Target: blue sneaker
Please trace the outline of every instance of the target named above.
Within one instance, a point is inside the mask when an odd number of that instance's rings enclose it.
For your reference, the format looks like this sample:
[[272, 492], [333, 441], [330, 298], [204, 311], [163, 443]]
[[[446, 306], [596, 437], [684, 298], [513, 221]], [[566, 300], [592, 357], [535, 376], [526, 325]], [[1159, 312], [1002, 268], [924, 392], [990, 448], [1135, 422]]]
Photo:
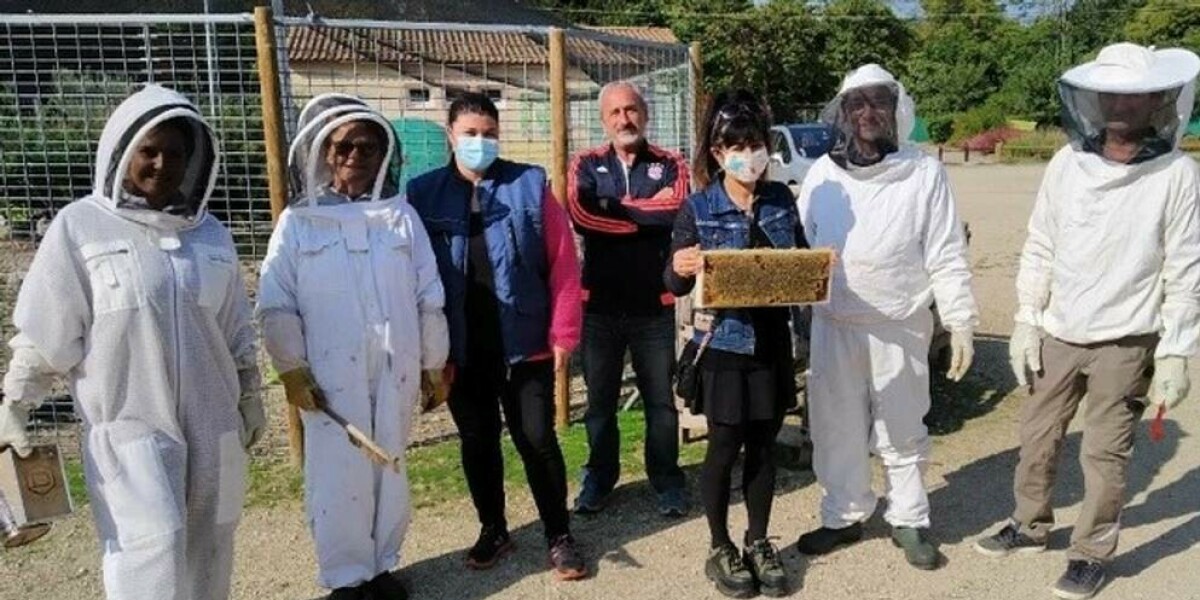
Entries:
[[661, 516], [669, 518], [680, 518], [686, 516], [690, 509], [690, 502], [687, 492], [682, 488], [674, 488], [666, 491], [658, 495], [658, 511]]
[[611, 492], [601, 492], [596, 485], [592, 485], [585, 477], [581, 490], [574, 503], [574, 513], [582, 515], [591, 515], [596, 514], [602, 511], [610, 493]]

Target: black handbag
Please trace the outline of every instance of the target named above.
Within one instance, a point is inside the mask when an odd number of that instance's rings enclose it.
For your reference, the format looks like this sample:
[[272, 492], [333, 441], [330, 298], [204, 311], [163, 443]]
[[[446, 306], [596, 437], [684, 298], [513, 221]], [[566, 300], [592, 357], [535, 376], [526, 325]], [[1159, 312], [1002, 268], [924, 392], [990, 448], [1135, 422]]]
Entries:
[[684, 400], [686, 405], [693, 414], [700, 414], [701, 410], [698, 368], [698, 363], [712, 337], [712, 332], [707, 332], [699, 344], [691, 340], [686, 342], [676, 363], [674, 387], [676, 395]]

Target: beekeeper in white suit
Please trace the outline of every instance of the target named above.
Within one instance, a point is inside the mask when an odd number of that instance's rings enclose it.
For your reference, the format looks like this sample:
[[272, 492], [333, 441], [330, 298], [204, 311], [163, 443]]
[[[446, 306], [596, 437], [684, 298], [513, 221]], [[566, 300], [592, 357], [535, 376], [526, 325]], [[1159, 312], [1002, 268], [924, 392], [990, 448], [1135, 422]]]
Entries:
[[824, 490], [821, 528], [801, 536], [797, 547], [806, 554], [822, 554], [862, 538], [862, 523], [874, 513], [877, 499], [871, 487], [870, 452], [882, 457], [887, 484], [887, 520], [892, 526], [892, 539], [902, 548], [909, 563], [921, 569], [937, 568], [940, 555], [928, 537], [929, 505], [922, 478], [931, 446], [923, 418], [930, 408], [928, 352], [933, 325], [931, 303], [935, 300], [944, 324], [951, 332], [952, 363], [948, 376], [956, 381], [965, 374], [973, 358], [972, 337], [979, 316], [971, 290], [964, 232], [944, 168], [935, 159], [906, 143], [914, 125], [913, 101], [889, 72], [871, 63], [850, 73], [821, 118], [835, 128], [835, 148], [815, 163], [804, 180], [797, 202], [806, 234], [812, 247], [832, 247], [839, 256], [833, 274], [830, 302], [814, 307], [811, 347], [810, 413], [815, 473]]
[[1196, 162], [1177, 149], [1192, 111], [1200, 59], [1188, 49], [1155, 50], [1122, 42], [1102, 49], [1096, 60], [1068, 70], [1059, 81], [1063, 119], [1070, 141], [1048, 164], [1030, 221], [1017, 281], [1019, 308], [1009, 350], [1018, 382], [1031, 384], [1032, 394], [1022, 405], [1020, 458], [1014, 479], [1015, 510], [1010, 521], [995, 535], [978, 541], [975, 548], [989, 556], [1044, 549], [1054, 521], [1050, 496], [1067, 426], [1082, 403], [1084, 425], [1080, 456], [1085, 486], [1080, 513], [1073, 530], [1067, 570], [1052, 589], [1060, 598], [1081, 599], [1094, 595], [1107, 580], [1106, 565], [1116, 553], [1128, 460], [1132, 450], [1134, 427], [1144, 411], [1144, 396], [1160, 407], [1172, 407], [1188, 394], [1187, 358], [1196, 354], [1200, 341], [1200, 181]]
[[262, 323], [264, 343], [284, 384], [289, 402], [304, 409], [306, 501], [317, 551], [320, 585], [333, 589], [330, 599], [405, 599], [406, 591], [389, 571], [397, 565], [410, 514], [409, 490], [405, 468], [399, 474], [374, 464], [350, 444], [343, 429], [317, 408], [327, 404], [394, 455], [403, 457], [420, 391], [423, 370], [439, 374], [447, 357], [449, 341], [443, 309], [443, 291], [428, 237], [414, 209], [398, 194], [389, 174], [400, 153], [393, 129], [384, 118], [354, 98], [325, 96], [314, 99], [306, 109], [291, 156], [294, 164], [302, 167], [303, 185], [279, 220], [262, 267], [257, 313]]
[[43, 401], [56, 375], [66, 378], [83, 424], [83, 457], [88, 490], [103, 554], [103, 578], [107, 598], [114, 600], [172, 599], [177, 600], [223, 599], [229, 596], [234, 536], [245, 492], [246, 449], [258, 439], [264, 426], [251, 313], [231, 235], [205, 208], [217, 177], [219, 160], [215, 137], [194, 106], [179, 93], [152, 85], [128, 97], [109, 118], [99, 142], [93, 194], [64, 207], [54, 218], [23, 283], [13, 317], [18, 333], [11, 342], [13, 357], [4, 381], [5, 400], [0, 407], [0, 446], [11, 445], [21, 454], [29, 443], [24, 431], [29, 411]]

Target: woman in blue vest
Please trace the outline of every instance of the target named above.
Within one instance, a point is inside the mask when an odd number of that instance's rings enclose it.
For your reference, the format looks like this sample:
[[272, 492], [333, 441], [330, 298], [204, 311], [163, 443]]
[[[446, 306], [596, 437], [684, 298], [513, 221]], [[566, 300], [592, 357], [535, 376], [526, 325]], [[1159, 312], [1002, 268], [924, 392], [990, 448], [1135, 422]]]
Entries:
[[499, 159], [499, 112], [485, 95], [467, 92], [450, 105], [448, 129], [455, 153], [449, 164], [409, 181], [407, 196], [420, 215], [430, 235], [444, 288], [451, 343], [450, 359], [442, 379], [450, 385], [449, 407], [460, 434], [463, 467], [482, 528], [478, 540], [465, 557], [468, 568], [488, 569], [515, 547], [506, 529], [500, 407], [522, 460], [549, 545], [549, 562], [560, 580], [585, 578], [587, 571], [569, 530], [565, 465], [553, 426], [554, 371], [565, 364], [579, 340], [582, 325], [579, 268], [568, 217], [547, 186], [546, 173], [539, 167]]
[[[693, 412], [705, 414], [708, 426], [708, 446], [702, 473], [701, 490], [711, 537], [711, 549], [704, 571], [723, 595], [741, 598], [755, 595], [782, 596], [788, 593], [787, 578], [776, 550], [766, 536], [776, 479], [771, 450], [786, 410], [796, 402], [788, 308], [697, 310], [693, 343], [701, 348], [697, 362], [699, 389]], [[807, 247], [791, 191], [785, 185], [763, 179], [769, 160], [767, 146], [770, 112], [757, 97], [743, 90], [718, 94], [707, 112], [705, 132], [697, 153], [696, 180], [703, 189], [689, 196], [675, 222], [672, 243], [673, 259], [663, 274], [668, 289], [677, 296], [687, 295], [694, 286], [701, 250]], [[745, 452], [742, 486], [749, 522], [744, 538], [745, 551], [739, 551], [727, 532], [732, 470], [742, 447]]]

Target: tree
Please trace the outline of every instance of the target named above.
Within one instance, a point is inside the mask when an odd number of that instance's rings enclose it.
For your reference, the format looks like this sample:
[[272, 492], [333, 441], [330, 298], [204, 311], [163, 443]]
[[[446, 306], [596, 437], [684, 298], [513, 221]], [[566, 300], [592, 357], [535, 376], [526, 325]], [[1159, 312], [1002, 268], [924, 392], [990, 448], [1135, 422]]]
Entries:
[[742, 87], [765, 96], [772, 109], [776, 122], [784, 122], [798, 118], [805, 108], [826, 101], [833, 93], [838, 79], [822, 67], [821, 53], [826, 44], [826, 30], [801, 0], [774, 0], [767, 5], [745, 11], [744, 15], [734, 18], [708, 19], [700, 21], [699, 37], [704, 44], [705, 87], [711, 92], [732, 87]]
[[1193, 0], [1150, 0], [1135, 12], [1125, 28], [1125, 33], [1130, 41], [1146, 45], [1155, 45], [1161, 48], [1177, 46], [1200, 52], [1200, 9]]
[[727, 15], [750, 14], [754, 7], [750, 0], [658, 0], [669, 25], [677, 38], [686, 43], [701, 41], [707, 49], [711, 42], [703, 37], [716, 23], [735, 19]]
[[999, 56], [1002, 82], [999, 90], [988, 99], [988, 103], [1003, 111], [1006, 116], [1036, 121], [1040, 125], [1058, 124], [1061, 104], [1057, 88], [1057, 78], [1064, 72], [1055, 46], [1061, 31], [1061, 24], [1056, 18], [1044, 17], [1025, 27], [1013, 26], [1006, 28], [1004, 35], [998, 37], [995, 46]]
[[664, 2], [660, 0], [533, 0], [529, 5], [558, 12], [570, 22], [583, 25], [606, 26], [664, 26], [668, 23], [663, 9]]
[[822, 56], [822, 64], [835, 76], [840, 76], [863, 64], [877, 63], [899, 76], [903, 74], [905, 63], [915, 43], [915, 32], [903, 21], [881, 0], [832, 0], [820, 13], [827, 32], [827, 44]]
[[1065, 28], [1062, 35], [1065, 43], [1065, 53], [1060, 56], [1060, 65], [1064, 70], [1070, 66], [1091, 58], [1104, 46], [1124, 40], [1126, 25], [1136, 10], [1145, 4], [1145, 0], [1076, 0], [1064, 14]]
[[958, 23], [965, 26], [974, 33], [988, 33], [1004, 20], [1003, 12], [995, 0], [922, 0], [920, 4], [926, 18], [925, 23], [928, 28], [934, 30], [952, 23]]
[[908, 85], [918, 105], [919, 113], [929, 116], [944, 116], [963, 111], [982, 103], [1000, 87], [1002, 70], [992, 42], [981, 38], [963, 22], [950, 22], [932, 30], [913, 54], [908, 65]]

